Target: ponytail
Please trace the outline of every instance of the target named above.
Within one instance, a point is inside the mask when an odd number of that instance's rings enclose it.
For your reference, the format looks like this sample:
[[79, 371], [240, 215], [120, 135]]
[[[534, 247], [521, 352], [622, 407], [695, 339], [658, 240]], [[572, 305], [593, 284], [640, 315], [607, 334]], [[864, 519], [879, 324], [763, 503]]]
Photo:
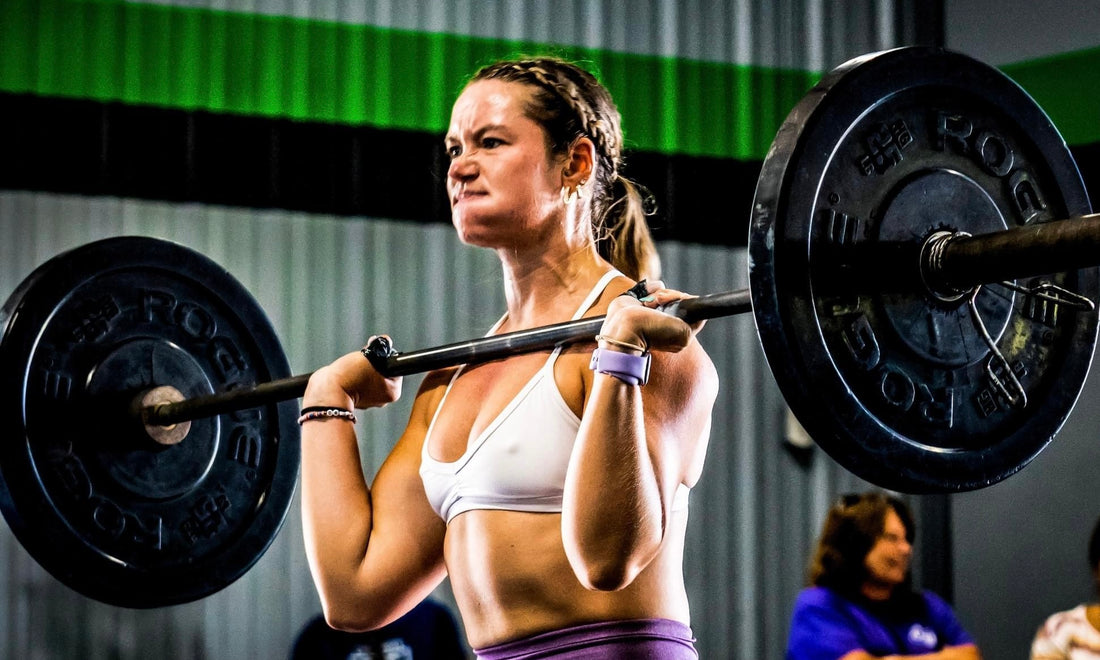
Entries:
[[648, 191], [626, 178], [617, 175], [613, 185], [616, 194], [608, 196], [610, 202], [603, 208], [592, 208], [594, 237], [599, 254], [625, 275], [635, 280], [660, 278], [661, 270], [660, 259], [646, 219], [652, 213], [653, 201]]

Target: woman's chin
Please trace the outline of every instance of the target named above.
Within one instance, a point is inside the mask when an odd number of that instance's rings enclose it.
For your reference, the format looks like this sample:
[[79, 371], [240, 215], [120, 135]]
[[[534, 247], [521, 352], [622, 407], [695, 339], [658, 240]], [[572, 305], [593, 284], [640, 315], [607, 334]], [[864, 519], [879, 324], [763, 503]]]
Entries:
[[458, 239], [464, 244], [476, 247], [486, 247], [483, 234], [481, 232], [471, 231], [469, 227], [463, 226], [456, 224], [455, 227]]
[[502, 240], [500, 228], [493, 229], [485, 224], [472, 218], [460, 217], [451, 220], [460, 241], [464, 244], [476, 247], [491, 248], [499, 247]]

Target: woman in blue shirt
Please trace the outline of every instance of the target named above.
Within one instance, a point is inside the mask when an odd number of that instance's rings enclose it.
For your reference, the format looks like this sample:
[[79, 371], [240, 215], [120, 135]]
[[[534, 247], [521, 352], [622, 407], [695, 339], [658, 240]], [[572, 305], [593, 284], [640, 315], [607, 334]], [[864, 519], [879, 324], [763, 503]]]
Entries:
[[912, 589], [909, 571], [914, 533], [912, 517], [903, 501], [878, 492], [843, 496], [829, 511], [810, 567], [809, 586], [800, 593], [794, 608], [786, 660], [867, 660], [876, 658], [917, 657], [929, 660], [980, 660], [980, 654], [971, 636], [961, 627], [949, 605], [937, 595]]

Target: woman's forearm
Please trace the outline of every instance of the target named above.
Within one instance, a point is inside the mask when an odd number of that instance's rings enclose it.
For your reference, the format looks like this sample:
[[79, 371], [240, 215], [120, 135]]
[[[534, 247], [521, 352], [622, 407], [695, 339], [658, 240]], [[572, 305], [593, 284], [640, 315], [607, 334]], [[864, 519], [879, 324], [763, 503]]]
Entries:
[[568, 556], [579, 579], [591, 589], [614, 590], [627, 586], [658, 552], [665, 533], [666, 523], [658, 475], [648, 446], [642, 397], [639, 386], [629, 385], [609, 376], [597, 375], [572, 455], [567, 475], [563, 500], [563, 538]]

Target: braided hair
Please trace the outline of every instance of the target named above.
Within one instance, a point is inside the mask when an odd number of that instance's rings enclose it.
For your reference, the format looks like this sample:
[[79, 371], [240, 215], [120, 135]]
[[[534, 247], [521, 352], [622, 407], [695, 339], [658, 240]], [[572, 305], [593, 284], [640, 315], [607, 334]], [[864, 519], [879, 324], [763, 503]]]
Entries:
[[623, 163], [623, 140], [620, 115], [608, 91], [591, 73], [576, 65], [554, 57], [501, 61], [481, 68], [469, 81], [496, 80], [526, 84], [534, 90], [525, 110], [527, 116], [541, 125], [546, 133], [551, 154], [565, 154], [578, 137], [588, 137], [596, 147], [597, 163], [592, 199], [591, 217], [593, 236], [599, 254], [632, 279], [657, 278], [660, 273], [659, 257], [645, 218], [652, 204], [646, 192], [620, 173]]

